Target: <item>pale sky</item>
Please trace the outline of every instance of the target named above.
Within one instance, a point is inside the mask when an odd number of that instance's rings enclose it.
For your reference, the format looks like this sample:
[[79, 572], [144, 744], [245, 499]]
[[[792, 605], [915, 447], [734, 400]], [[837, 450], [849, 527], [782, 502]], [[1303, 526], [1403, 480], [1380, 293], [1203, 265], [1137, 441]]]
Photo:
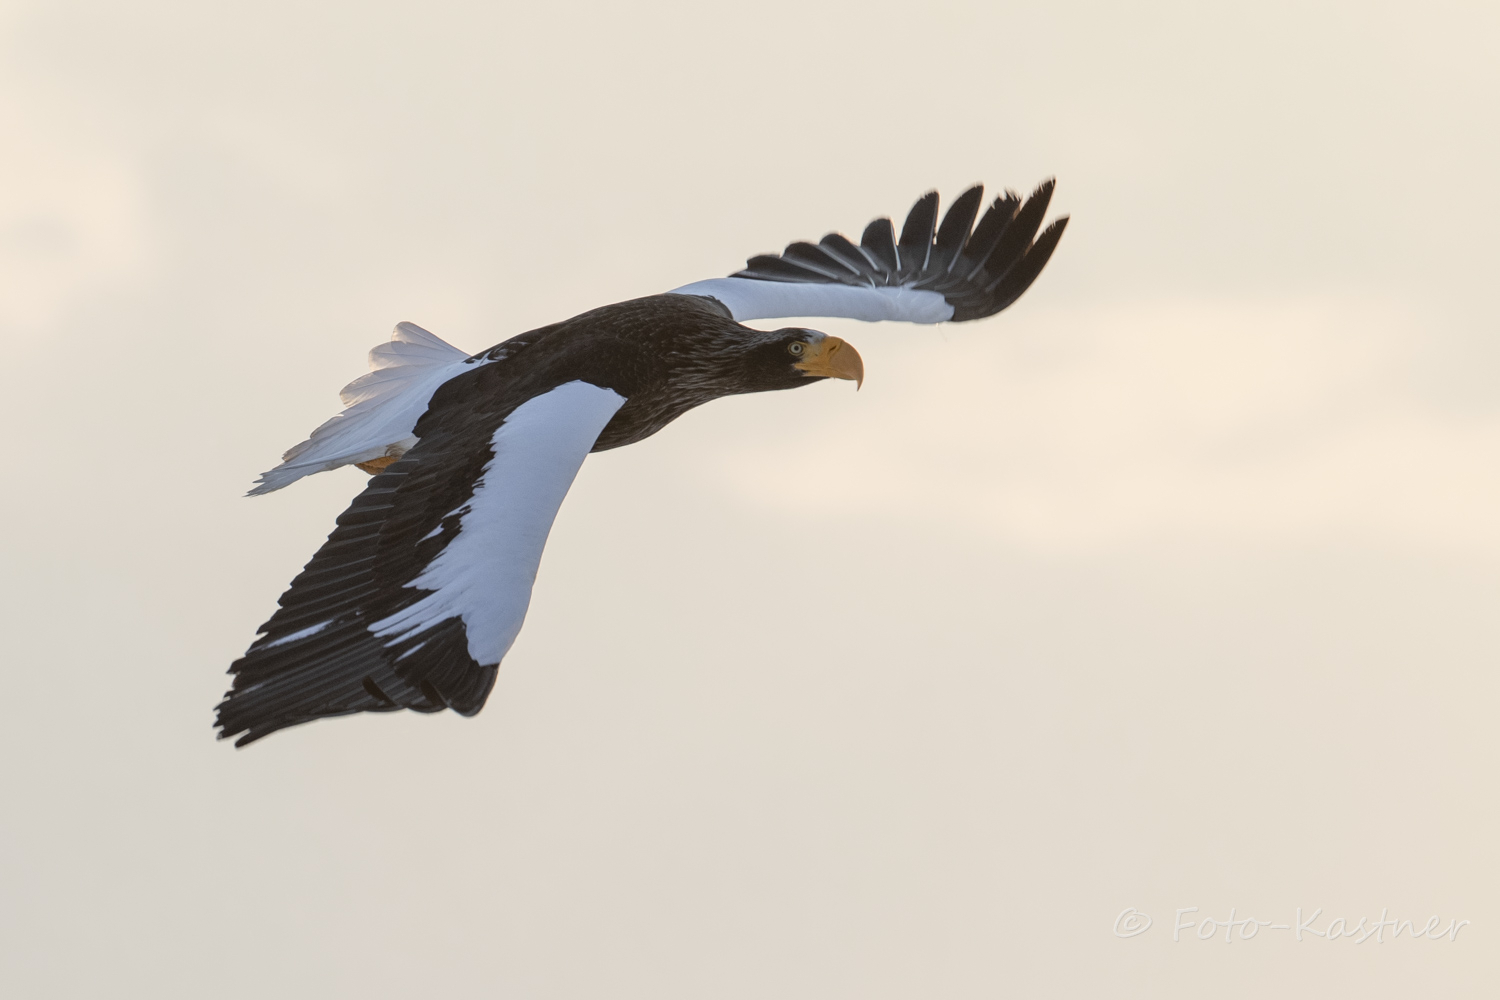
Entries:
[[[0, 5], [0, 404], [11, 438], [0, 541], [6, 719], [0, 741], [0, 992], [7, 996], [635, 998], [1480, 997], [1494, 991], [1500, 618], [1500, 340], [1493, 306], [1500, 208], [1500, 9], [1491, 3], [616, 4], [48, 3]], [[925, 190], [1030, 188], [1053, 174], [1070, 227], [1049, 267], [1020, 303], [993, 319], [941, 328], [818, 321], [863, 353], [867, 380], [710, 403], [642, 444], [590, 457], [556, 521], [526, 626], [480, 716], [366, 716], [304, 725], [237, 752], [210, 731], [226, 671], [365, 478], [346, 468], [249, 500], [250, 482], [331, 413], [371, 347], [408, 319], [471, 351], [595, 306], [729, 273], [751, 255], [904, 211]], [[1202, 918], [1294, 924], [1298, 906], [1313, 925], [1441, 918], [1429, 939], [1334, 940], [1265, 927], [1251, 940], [1197, 940]], [[1127, 907], [1153, 919], [1137, 937], [1116, 934]]]

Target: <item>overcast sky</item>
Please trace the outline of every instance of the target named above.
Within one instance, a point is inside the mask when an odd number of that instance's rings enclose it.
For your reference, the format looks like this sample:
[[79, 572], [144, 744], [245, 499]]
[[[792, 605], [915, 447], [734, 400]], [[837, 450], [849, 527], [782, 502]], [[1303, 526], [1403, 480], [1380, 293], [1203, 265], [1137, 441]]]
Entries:
[[[5, 722], [0, 743], [0, 990], [9, 996], [715, 998], [1486, 996], [1494, 986], [1500, 618], [1500, 343], [1495, 316], [1500, 16], [1494, 3], [629, 4], [47, 3], [0, 5], [0, 408], [9, 432], [0, 552]], [[868, 379], [711, 403], [643, 444], [589, 458], [555, 525], [526, 626], [480, 716], [364, 716], [306, 725], [236, 752], [209, 729], [228, 668], [365, 478], [348, 468], [245, 500], [253, 478], [331, 413], [371, 347], [408, 319], [470, 351], [598, 305], [729, 273], [748, 256], [904, 211], [925, 190], [1030, 188], [1052, 175], [1071, 224], [1051, 264], [1019, 304], [996, 318], [942, 329], [820, 321], [862, 351]], [[1270, 928], [1228, 945], [1172, 926], [1204, 918], [1289, 923], [1303, 917], [1469, 921], [1454, 940], [1334, 941]], [[1138, 937], [1114, 933], [1128, 906], [1154, 920]]]

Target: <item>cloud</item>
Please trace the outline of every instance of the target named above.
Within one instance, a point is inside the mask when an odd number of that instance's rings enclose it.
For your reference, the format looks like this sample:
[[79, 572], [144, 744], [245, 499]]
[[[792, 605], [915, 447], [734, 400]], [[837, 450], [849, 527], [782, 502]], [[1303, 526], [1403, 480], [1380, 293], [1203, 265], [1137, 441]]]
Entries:
[[[98, 287], [117, 287], [140, 274], [148, 259], [145, 193], [139, 170], [127, 154], [70, 109], [66, 101], [43, 94], [40, 84], [13, 70], [0, 79], [0, 133], [5, 136], [5, 153], [0, 165], [0, 270], [7, 276], [0, 288], [0, 337], [22, 339], [47, 331], [79, 294]], [[0, 39], [8, 32], [0, 24]]]
[[1390, 302], [1324, 299], [1279, 302], [1169, 301], [1027, 317], [1026, 327], [961, 328], [945, 337], [858, 338], [872, 376], [859, 403], [819, 412], [819, 425], [790, 443], [745, 445], [722, 457], [718, 470], [733, 489], [767, 505], [905, 518], [943, 518], [959, 530], [1045, 551], [1081, 551], [1169, 537], [1257, 543], [1339, 537], [1427, 548], [1500, 551], [1500, 414], [1460, 416], [1424, 397], [1410, 373], [1427, 337], [1417, 313]]

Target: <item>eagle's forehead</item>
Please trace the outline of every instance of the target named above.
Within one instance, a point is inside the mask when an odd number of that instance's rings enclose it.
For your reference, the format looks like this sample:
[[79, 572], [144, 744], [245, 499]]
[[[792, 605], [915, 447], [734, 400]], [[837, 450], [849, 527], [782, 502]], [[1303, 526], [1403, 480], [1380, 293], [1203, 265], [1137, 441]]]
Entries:
[[756, 347], [783, 342], [791, 338], [798, 338], [814, 344], [822, 342], [828, 335], [822, 331], [801, 327], [787, 327], [771, 330], [758, 330], [741, 327], [746, 331], [746, 335], [741, 342], [749, 347]]

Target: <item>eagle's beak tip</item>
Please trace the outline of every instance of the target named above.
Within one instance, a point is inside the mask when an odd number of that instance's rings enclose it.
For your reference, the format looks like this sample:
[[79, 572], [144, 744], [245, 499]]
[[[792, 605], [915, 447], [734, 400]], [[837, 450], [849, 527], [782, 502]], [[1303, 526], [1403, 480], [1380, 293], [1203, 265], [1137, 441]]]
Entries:
[[794, 367], [808, 375], [856, 381], [857, 390], [862, 386], [864, 371], [861, 357], [853, 347], [838, 337], [829, 336], [814, 345], [809, 356]]

